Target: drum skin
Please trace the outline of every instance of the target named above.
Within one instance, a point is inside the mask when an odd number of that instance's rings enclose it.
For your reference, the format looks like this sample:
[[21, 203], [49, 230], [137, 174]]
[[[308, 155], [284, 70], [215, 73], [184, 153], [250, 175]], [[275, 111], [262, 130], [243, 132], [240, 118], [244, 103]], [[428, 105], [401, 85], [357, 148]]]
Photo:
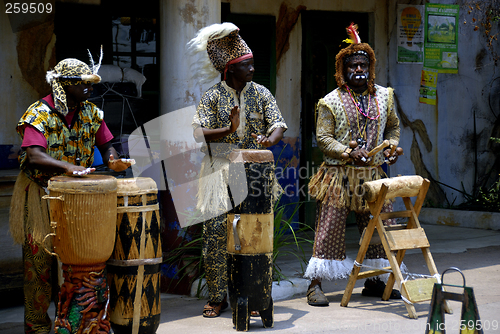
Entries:
[[115, 177], [102, 175], [88, 175], [83, 177], [57, 176], [50, 179], [48, 185], [50, 192], [50, 213], [52, 225], [55, 226], [55, 235], [53, 241], [54, 252], [58, 255], [62, 263], [69, 265], [92, 265], [106, 262], [112, 253], [115, 242], [116, 208], [117, 199], [116, 195], [117, 183]]
[[107, 266], [110, 289], [110, 322], [114, 333], [152, 334], [156, 332], [160, 322], [161, 301], [160, 296], [160, 268], [162, 257], [159, 222], [160, 222], [156, 183], [151, 178], [132, 178], [130, 179], [118, 179], [118, 206], [116, 219], [116, 242], [114, 250]]

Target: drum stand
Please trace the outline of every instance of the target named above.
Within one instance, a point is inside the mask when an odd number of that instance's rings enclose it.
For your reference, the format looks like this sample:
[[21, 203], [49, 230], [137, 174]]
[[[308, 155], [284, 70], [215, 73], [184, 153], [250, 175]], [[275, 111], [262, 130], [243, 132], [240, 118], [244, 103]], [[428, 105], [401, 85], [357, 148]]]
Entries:
[[109, 303], [109, 290], [106, 277], [105, 263], [93, 265], [62, 265], [64, 280], [59, 293], [59, 299], [57, 307], [57, 315], [54, 324], [55, 333], [63, 334], [76, 333], [107, 333], [111, 330], [108, 313]]
[[[391, 184], [404, 179], [396, 177], [388, 179], [379, 180], [365, 183], [365, 188], [371, 183], [383, 181], [374, 201], [368, 203], [372, 217], [361, 238], [358, 254], [340, 305], [346, 308], [357, 280], [391, 272], [381, 300], [388, 301], [396, 280], [397, 286], [401, 288], [401, 294], [410, 318], [417, 319], [417, 314], [413, 303], [430, 300], [433, 284], [437, 282], [438, 272], [429, 249], [430, 246], [424, 230], [420, 225], [418, 217], [430, 184], [429, 180], [420, 178], [419, 182], [405, 184], [397, 189], [391, 189]], [[408, 249], [421, 249], [431, 276], [409, 281], [404, 279], [400, 269], [405, 253]], [[382, 243], [391, 267], [365, 271], [360, 274], [360, 270], [375, 229], [378, 231], [379, 241], [374, 243]], [[396, 197], [403, 192], [402, 198], [407, 210], [385, 213], [381, 213], [384, 204], [387, 199]], [[384, 226], [382, 221], [393, 218], [408, 218], [407, 223], [388, 226]], [[447, 303], [445, 307], [448, 314], [452, 312]], [[417, 196], [413, 206], [410, 197]]]

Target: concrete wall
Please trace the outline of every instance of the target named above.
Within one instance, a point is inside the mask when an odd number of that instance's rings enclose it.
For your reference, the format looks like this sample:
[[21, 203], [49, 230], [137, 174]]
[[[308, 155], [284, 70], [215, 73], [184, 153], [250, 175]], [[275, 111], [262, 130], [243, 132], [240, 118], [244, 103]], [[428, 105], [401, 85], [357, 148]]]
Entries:
[[[41, 87], [45, 77], [36, 78], [37, 74], [47, 70], [53, 53], [55, 38], [51, 32], [53, 26], [53, 22], [19, 22], [1, 10], [0, 17], [0, 62], [1, 66], [0, 77], [0, 95], [4, 97], [1, 115], [2, 119], [0, 126], [0, 145], [13, 144], [20, 144], [20, 140], [15, 129], [17, 122], [28, 106], [41, 96], [48, 89]], [[35, 64], [34, 57], [38, 57]], [[37, 42], [35, 37], [42, 41]]]
[[204, 91], [217, 81], [201, 85], [193, 78], [190, 69], [192, 59], [186, 55], [186, 45], [196, 34], [198, 30], [211, 24], [220, 22], [221, 5], [219, 0], [163, 0], [160, 5], [161, 11], [160, 19], [162, 40], [161, 47], [161, 115], [166, 113], [192, 105], [197, 105]]
[[[45, 73], [49, 66], [54, 66], [54, 53], [55, 37], [53, 33], [53, 18], [49, 16], [19, 16], [7, 15], [3, 9], [0, 13], [0, 96], [2, 96], [2, 107], [0, 111], [0, 145], [14, 145], [20, 147], [21, 141], [15, 129], [17, 122], [29, 105], [49, 92], [49, 86], [44, 83]], [[0, 257], [0, 265], [3, 273], [7, 274], [11, 271], [18, 271], [22, 260], [21, 247], [14, 244], [10, 236], [8, 222], [10, 202], [13, 186], [17, 171], [0, 171], [0, 245], [2, 245], [2, 253]], [[7, 156], [1, 156], [3, 166]], [[8, 159], [15, 159], [14, 153]]]
[[[439, 0], [434, 3], [460, 5], [459, 36], [458, 42], [459, 66], [458, 74], [439, 74], [437, 87], [438, 103], [434, 106], [419, 103], [420, 76], [423, 65], [397, 64], [396, 57], [396, 40], [397, 4], [404, 1], [389, 0], [388, 5], [389, 49], [388, 65], [389, 71], [388, 80], [395, 90], [399, 103], [400, 116], [409, 120], [402, 125], [401, 145], [406, 153], [392, 169], [393, 174], [418, 174], [440, 182], [456, 189], [472, 193], [476, 173], [479, 180], [485, 177], [495, 160], [493, 152], [489, 150], [488, 143], [496, 117], [500, 112], [499, 98], [500, 90], [498, 68], [488, 47], [483, 28], [478, 22], [472, 24], [472, 18], [480, 19], [485, 14], [488, 1], [484, 1], [480, 13], [476, 10], [468, 14], [469, 7], [465, 1], [458, 1]], [[427, 198], [435, 204], [460, 203], [464, 199], [461, 193], [448, 187], [432, 182]], [[499, 32], [499, 24], [494, 22], [491, 34]], [[474, 165], [475, 155], [474, 145], [477, 145], [477, 171]], [[499, 51], [498, 42], [494, 41], [493, 50]], [[473, 31], [476, 24], [480, 29]], [[478, 137], [474, 137], [474, 130]]]

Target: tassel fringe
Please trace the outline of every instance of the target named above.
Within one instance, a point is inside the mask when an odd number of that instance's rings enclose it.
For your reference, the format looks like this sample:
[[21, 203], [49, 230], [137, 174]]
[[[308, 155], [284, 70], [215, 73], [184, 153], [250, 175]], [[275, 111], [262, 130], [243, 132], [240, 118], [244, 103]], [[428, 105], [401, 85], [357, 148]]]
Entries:
[[[381, 258], [377, 258], [379, 259], [364, 259], [363, 264], [364, 265], [372, 267], [379, 268], [389, 267], [390, 265], [389, 261], [387, 259]], [[384, 274], [377, 276], [386, 284], [390, 274], [390, 273], [386, 273], [388, 274]], [[408, 273], [408, 270], [405, 264], [402, 261], [400, 268], [400, 269], [403, 274]], [[362, 266], [361, 271], [365, 271], [372, 270], [371, 268], [363, 268]]]
[[341, 261], [337, 260], [333, 260], [321, 259], [315, 257], [311, 257], [305, 273], [304, 277], [312, 280], [318, 278], [331, 280], [336, 279], [340, 279], [345, 278], [349, 276], [353, 268], [354, 262], [348, 257]]
[[200, 173], [199, 186], [197, 197], [197, 208], [204, 214], [212, 213], [219, 215], [229, 211], [230, 203], [229, 195], [227, 190], [230, 161], [223, 158], [211, 157], [207, 154], [203, 159]]
[[340, 207], [346, 206], [351, 210], [356, 212], [363, 211], [368, 209], [367, 202], [363, 199], [364, 191], [362, 186], [364, 182], [377, 180], [387, 176], [380, 167], [374, 168], [365, 168], [359, 169], [347, 166], [327, 166], [324, 162], [316, 173], [311, 179], [308, 186], [310, 195], [318, 201], [324, 204]]
[[[27, 235], [31, 234], [34, 242], [40, 246], [47, 234], [51, 233], [50, 224], [48, 202], [41, 198], [45, 193], [44, 189], [27, 177], [24, 172], [20, 172], [16, 181], [13, 192], [11, 203], [9, 219], [9, 225], [10, 233], [15, 243], [19, 244], [23, 244]], [[25, 225], [25, 207], [26, 203], [29, 209]], [[26, 197], [26, 190], [28, 193]], [[27, 198], [28, 203], [25, 202]], [[26, 226], [28, 230], [25, 230]], [[48, 244], [46, 246], [52, 246]]]

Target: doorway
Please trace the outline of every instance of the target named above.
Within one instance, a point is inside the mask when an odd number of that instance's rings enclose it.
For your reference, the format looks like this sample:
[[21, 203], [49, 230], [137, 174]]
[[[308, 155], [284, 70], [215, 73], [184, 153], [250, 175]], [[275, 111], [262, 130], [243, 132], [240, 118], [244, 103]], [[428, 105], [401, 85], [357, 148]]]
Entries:
[[[342, 41], [347, 38], [346, 28], [354, 21], [358, 26], [362, 42], [370, 43], [369, 32], [371, 17], [370, 13], [315, 11], [303, 11], [302, 16], [302, 98], [301, 123], [301, 151], [300, 156], [301, 168], [307, 168], [307, 178], [300, 178], [300, 189], [306, 189], [310, 177], [317, 171], [323, 160], [323, 155], [316, 142], [316, 126], [315, 107], [318, 101], [328, 93], [337, 87], [335, 79], [335, 57], [339, 51], [348, 45]], [[301, 198], [302, 204], [300, 214], [300, 221], [314, 228], [316, 204], [315, 200], [308, 197], [306, 192], [306, 198]]]

